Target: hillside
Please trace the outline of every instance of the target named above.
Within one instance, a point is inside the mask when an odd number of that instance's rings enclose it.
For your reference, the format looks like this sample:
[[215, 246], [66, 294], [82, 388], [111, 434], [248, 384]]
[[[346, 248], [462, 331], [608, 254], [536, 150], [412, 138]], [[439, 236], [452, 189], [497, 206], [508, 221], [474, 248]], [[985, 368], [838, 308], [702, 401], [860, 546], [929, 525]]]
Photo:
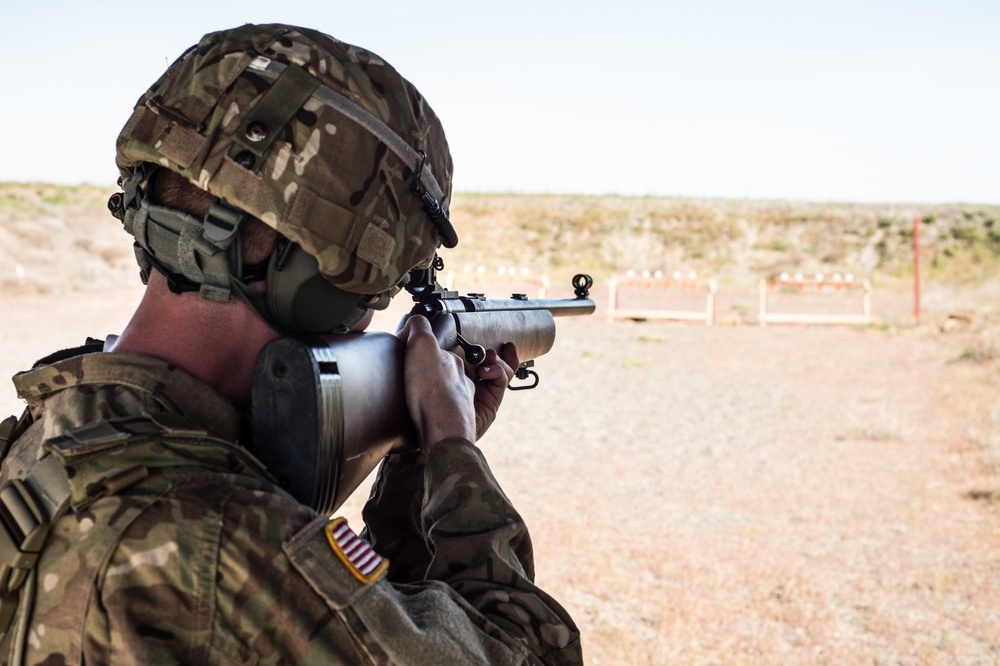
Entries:
[[[921, 218], [924, 275], [931, 281], [975, 285], [995, 275], [1000, 255], [1000, 206], [867, 204], [653, 198], [460, 194], [454, 197], [451, 214], [460, 234], [460, 245], [444, 255], [450, 267], [484, 266], [485, 271], [510, 266], [540, 274], [568, 274], [585, 269], [599, 279], [630, 271], [693, 271], [734, 288], [752, 288], [760, 278], [786, 273], [849, 273], [870, 279], [878, 287], [905, 286], [912, 275], [913, 218]], [[105, 207], [112, 190], [88, 186], [70, 187], [35, 184], [1, 184], [0, 189], [0, 245], [15, 258], [0, 274], [0, 292], [11, 294], [100, 289], [134, 278], [136, 271], [129, 242]]]
[[462, 231], [462, 245], [455, 251], [462, 261], [488, 262], [494, 247], [508, 246], [517, 236], [521, 263], [547, 270], [584, 265], [594, 274], [604, 276], [629, 270], [695, 271], [732, 286], [788, 272], [817, 273], [849, 272], [887, 284], [912, 274], [913, 218], [921, 218], [921, 237], [930, 277], [975, 282], [993, 274], [1000, 249], [1000, 206], [869, 204], [605, 197], [463, 195], [457, 197], [451, 212]]

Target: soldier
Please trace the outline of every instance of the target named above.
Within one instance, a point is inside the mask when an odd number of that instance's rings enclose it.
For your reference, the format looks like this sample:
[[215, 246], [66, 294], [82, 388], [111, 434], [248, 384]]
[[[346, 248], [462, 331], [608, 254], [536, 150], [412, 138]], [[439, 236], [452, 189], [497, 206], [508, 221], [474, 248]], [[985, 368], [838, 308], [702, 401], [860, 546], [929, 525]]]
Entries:
[[413, 317], [404, 328], [406, 402], [419, 434], [420, 452], [384, 460], [364, 514], [367, 527], [358, 537], [343, 519], [321, 516], [280, 489], [245, 446], [252, 371], [259, 349], [278, 336], [360, 331], [397, 291], [411, 269], [430, 264], [439, 245], [458, 241], [447, 215], [453, 166], [440, 122], [416, 89], [376, 55], [313, 30], [281, 25], [249, 25], [207, 35], [181, 56], [141, 98], [116, 143], [123, 190], [110, 204], [132, 236], [147, 292], [120, 338], [54, 354], [13, 379], [27, 412], [0, 425], [0, 630], [0, 662], [15, 664], [86, 664], [580, 663], [579, 631], [559, 604], [533, 584], [532, 550], [526, 528], [473, 443], [492, 422], [518, 357], [509, 344], [500, 359], [493, 351], [472, 382], [457, 356], [440, 350], [425, 319]]

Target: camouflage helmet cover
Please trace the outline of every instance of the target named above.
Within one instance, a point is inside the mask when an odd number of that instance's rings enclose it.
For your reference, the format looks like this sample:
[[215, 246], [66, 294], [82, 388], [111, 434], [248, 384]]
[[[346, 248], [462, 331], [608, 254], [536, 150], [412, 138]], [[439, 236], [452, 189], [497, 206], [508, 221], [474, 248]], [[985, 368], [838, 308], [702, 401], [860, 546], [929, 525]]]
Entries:
[[313, 30], [275, 24], [251, 25], [209, 34], [183, 54], [140, 99], [118, 139], [116, 161], [125, 180], [146, 162], [178, 172], [200, 188], [253, 215], [314, 255], [325, 278], [345, 291], [368, 295], [391, 289], [414, 267], [427, 265], [442, 240], [412, 186], [418, 167], [422, 183], [447, 212], [451, 189], [452, 162], [441, 123], [419, 92], [378, 56]]

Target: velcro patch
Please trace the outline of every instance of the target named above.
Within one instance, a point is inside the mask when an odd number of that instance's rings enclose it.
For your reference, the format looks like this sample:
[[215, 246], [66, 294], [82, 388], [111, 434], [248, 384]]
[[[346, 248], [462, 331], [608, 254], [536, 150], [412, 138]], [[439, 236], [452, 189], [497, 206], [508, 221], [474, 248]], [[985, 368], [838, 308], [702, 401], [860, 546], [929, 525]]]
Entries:
[[356, 535], [348, 525], [346, 519], [340, 517], [332, 519], [326, 526], [325, 531], [329, 542], [333, 550], [349, 570], [363, 583], [370, 584], [377, 580], [388, 568], [388, 561], [376, 553], [367, 542]]
[[392, 235], [375, 225], [370, 223], [363, 233], [358, 245], [357, 256], [383, 271], [390, 265], [396, 244]]

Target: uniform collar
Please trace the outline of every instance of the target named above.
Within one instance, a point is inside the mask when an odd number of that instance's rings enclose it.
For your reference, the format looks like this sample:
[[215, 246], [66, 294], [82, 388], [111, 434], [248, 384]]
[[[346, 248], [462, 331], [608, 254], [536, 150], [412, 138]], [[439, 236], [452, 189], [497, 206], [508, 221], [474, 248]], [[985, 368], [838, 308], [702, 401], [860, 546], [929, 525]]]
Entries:
[[100, 352], [82, 354], [14, 375], [13, 381], [19, 397], [27, 402], [32, 410], [50, 411], [55, 406], [63, 418], [47, 427], [45, 435], [50, 437], [82, 424], [110, 418], [133, 415], [138, 411], [181, 414], [190, 422], [228, 441], [235, 442], [240, 439], [242, 414], [233, 404], [208, 385], [193, 377], [174, 365], [153, 357], [129, 353]]

